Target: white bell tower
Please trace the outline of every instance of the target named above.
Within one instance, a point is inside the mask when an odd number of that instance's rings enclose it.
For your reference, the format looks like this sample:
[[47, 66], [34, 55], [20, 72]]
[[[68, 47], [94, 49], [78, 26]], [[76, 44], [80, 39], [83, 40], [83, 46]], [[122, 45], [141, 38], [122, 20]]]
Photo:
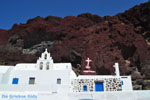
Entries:
[[49, 70], [53, 69], [53, 60], [51, 56], [50, 57], [50, 53], [48, 53], [47, 48], [44, 53], [43, 52], [40, 58], [39, 56], [39, 60], [38, 58], [36, 66], [37, 70], [42, 70], [40, 71], [45, 70]]

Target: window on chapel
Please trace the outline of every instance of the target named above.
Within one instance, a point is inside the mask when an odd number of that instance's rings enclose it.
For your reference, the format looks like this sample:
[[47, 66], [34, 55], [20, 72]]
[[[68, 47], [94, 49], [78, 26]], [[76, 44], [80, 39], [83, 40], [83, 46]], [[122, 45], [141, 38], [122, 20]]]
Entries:
[[59, 77], [57, 80], [57, 84], [61, 84], [61, 79]]
[[44, 58], [47, 59], [47, 55], [46, 53]]
[[87, 86], [85, 84], [83, 87], [83, 91], [87, 91]]
[[47, 62], [46, 65], [46, 70], [49, 70], [49, 62]]
[[13, 84], [18, 84], [19, 80], [19, 78], [13, 78], [12, 83]]
[[29, 84], [35, 84], [35, 77], [30, 77], [29, 80]]
[[43, 68], [43, 62], [40, 62], [40, 70], [44, 69]]

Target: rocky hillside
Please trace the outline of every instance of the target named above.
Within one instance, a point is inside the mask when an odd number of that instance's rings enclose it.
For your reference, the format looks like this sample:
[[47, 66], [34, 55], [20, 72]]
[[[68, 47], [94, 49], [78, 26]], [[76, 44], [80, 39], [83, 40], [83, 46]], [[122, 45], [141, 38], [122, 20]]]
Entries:
[[50, 51], [53, 58], [55, 62], [71, 62], [77, 74], [80, 74], [80, 72], [83, 68], [85, 64], [84, 60], [89, 56], [93, 61], [91, 65], [93, 69], [98, 74], [114, 74], [114, 70], [112, 66], [115, 62], [119, 62], [120, 66], [120, 70], [122, 75], [131, 75], [133, 80], [134, 89], [150, 89], [150, 27], [150, 3], [145, 3], [138, 6], [136, 6], [128, 10], [123, 13], [118, 14], [114, 16], [109, 16], [101, 17], [97, 15], [93, 15], [88, 13], [77, 15], [79, 16], [68, 16], [64, 18], [49, 16], [45, 18], [39, 17], [32, 19], [28, 20], [26, 24], [16, 24], [9, 30], [0, 30], [0, 64], [10, 65], [14, 65], [17, 63], [26, 62], [30, 63], [32, 62], [36, 62], [36, 60], [44, 50], [46, 47]]

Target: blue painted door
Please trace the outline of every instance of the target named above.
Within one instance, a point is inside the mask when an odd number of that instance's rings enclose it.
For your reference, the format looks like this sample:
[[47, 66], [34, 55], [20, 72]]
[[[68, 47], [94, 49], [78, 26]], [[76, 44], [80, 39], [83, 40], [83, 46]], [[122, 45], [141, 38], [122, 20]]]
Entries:
[[95, 90], [96, 92], [100, 92], [104, 91], [103, 82], [95, 82]]

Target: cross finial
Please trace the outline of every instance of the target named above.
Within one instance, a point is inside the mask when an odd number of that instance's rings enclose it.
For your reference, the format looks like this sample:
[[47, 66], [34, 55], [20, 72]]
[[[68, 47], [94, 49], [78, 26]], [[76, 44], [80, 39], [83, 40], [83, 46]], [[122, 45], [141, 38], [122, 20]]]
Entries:
[[91, 61], [88, 57], [87, 60], [84, 60], [88, 63], [87, 64], [82, 72], [83, 75], [96, 75], [96, 71], [92, 70], [90, 66], [90, 62], [92, 62], [92, 59]]
[[46, 47], [45, 52], [47, 52], [47, 48]]
[[87, 62], [87, 66], [89, 66], [89, 65], [92, 60], [91, 61], [88, 57], [86, 61]]

